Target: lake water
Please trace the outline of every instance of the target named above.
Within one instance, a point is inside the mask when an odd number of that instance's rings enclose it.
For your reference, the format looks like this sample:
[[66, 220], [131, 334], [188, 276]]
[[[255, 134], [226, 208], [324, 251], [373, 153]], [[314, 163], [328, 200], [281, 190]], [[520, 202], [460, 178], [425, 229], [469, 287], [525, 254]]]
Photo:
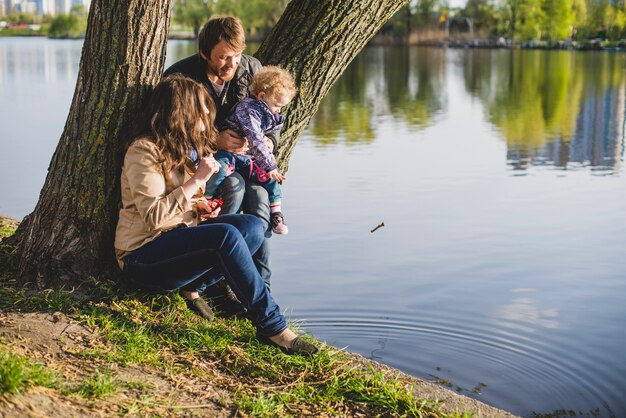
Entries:
[[[291, 234], [273, 238], [273, 291], [292, 320], [302, 320], [305, 329], [318, 338], [423, 378], [435, 380], [458, 392], [526, 417], [563, 410], [578, 416], [626, 417], [626, 176], [624, 171], [626, 76], [626, 55], [609, 53], [466, 50], [373, 47], [364, 49], [331, 91], [293, 153], [284, 188], [284, 210]], [[46, 171], [66, 119], [76, 79], [82, 42], [0, 37], [0, 212], [20, 219], [34, 208]], [[175, 41], [168, 46], [168, 64], [194, 51], [192, 42]], [[370, 233], [382, 221], [385, 226]]]

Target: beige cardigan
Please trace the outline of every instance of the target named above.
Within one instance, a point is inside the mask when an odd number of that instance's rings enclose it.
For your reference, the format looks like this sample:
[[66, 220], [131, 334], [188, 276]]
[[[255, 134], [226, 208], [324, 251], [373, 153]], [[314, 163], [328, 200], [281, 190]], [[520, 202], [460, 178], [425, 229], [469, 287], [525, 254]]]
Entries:
[[200, 219], [196, 204], [197, 199], [202, 196], [203, 190], [199, 190], [192, 199], [187, 198], [183, 192], [182, 185], [192, 177], [191, 169], [176, 171], [165, 174], [161, 162], [161, 153], [151, 140], [142, 138], [134, 141], [127, 150], [122, 168], [121, 179], [121, 190], [122, 208], [120, 209], [114, 244], [118, 261], [121, 267], [123, 266], [122, 258], [151, 241], [166, 231], [182, 225], [190, 226], [197, 225]]

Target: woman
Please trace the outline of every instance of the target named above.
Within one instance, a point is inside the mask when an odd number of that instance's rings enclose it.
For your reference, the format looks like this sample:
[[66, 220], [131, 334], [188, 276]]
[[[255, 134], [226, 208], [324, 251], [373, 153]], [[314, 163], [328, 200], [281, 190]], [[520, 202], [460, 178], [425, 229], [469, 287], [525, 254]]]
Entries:
[[172, 75], [165, 78], [156, 86], [148, 106], [148, 120], [141, 134], [131, 139], [127, 145], [121, 175], [122, 206], [116, 231], [115, 246], [117, 258], [124, 273], [136, 286], [147, 289], [172, 291], [178, 289], [189, 305], [208, 318], [212, 315], [210, 308], [199, 295], [206, 287], [215, 283], [223, 277], [247, 311], [248, 315], [257, 329], [257, 335], [263, 343], [277, 346], [286, 353], [315, 354], [318, 348], [300, 338], [287, 327], [286, 321], [259, 274], [251, 257], [263, 243], [264, 231], [262, 225], [253, 215], [226, 215], [215, 219], [220, 209], [213, 209], [203, 196], [204, 183], [220, 168], [212, 156], [216, 133], [213, 127], [214, 106], [205, 89], [198, 83], [181, 75]]

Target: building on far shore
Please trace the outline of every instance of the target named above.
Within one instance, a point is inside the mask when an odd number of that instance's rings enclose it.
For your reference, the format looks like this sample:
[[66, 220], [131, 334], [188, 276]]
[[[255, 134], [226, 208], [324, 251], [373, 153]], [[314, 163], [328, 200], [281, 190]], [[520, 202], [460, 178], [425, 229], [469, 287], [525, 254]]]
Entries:
[[91, 0], [0, 0], [0, 16], [15, 12], [20, 13], [28, 13], [42, 15], [46, 15], [69, 14], [73, 6], [82, 5], [88, 10], [90, 5]]
[[27, 13], [34, 14], [38, 13], [36, 1], [20, 0], [3, 0], [4, 4], [4, 10], [5, 14], [13, 13], [17, 12], [18, 13]]

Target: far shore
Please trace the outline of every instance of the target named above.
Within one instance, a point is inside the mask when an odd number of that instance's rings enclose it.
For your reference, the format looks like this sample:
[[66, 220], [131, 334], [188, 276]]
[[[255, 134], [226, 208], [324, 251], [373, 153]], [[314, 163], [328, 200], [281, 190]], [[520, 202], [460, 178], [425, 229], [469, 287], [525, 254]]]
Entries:
[[[381, 35], [377, 35], [369, 42], [367, 46], [412, 46], [446, 48], [465, 49], [510, 49], [547, 50], [592, 51], [626, 52], [626, 41], [604, 41], [593, 39], [578, 41], [549, 43], [545, 41], [537, 41], [513, 42], [509, 40], [486, 38], [470, 38], [466, 36], [452, 37], [439, 37], [413, 40], [407, 41], [406, 39]], [[177, 32], [169, 33], [169, 40], [177, 40], [196, 41], [196, 35], [192, 32]], [[0, 31], [0, 37], [47, 37], [45, 33], [6, 33], [6, 31]], [[77, 40], [84, 39], [84, 37], [48, 37], [55, 40]], [[248, 41], [252, 43], [262, 43], [262, 38], [249, 37]]]

